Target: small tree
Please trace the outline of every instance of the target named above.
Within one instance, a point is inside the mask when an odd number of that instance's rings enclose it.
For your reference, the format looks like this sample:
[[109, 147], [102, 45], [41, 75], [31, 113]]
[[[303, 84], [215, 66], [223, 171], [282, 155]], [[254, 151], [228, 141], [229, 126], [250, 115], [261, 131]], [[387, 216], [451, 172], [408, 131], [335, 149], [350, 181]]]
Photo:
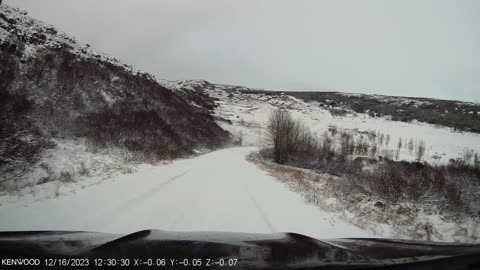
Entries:
[[383, 145], [384, 140], [385, 136], [383, 133], [379, 132], [378, 135], [379, 133], [378, 137], [378, 141], [380, 145]]
[[378, 149], [377, 144], [375, 143], [373, 143], [370, 149], [370, 158], [376, 158], [377, 153]]
[[273, 150], [274, 160], [276, 163], [283, 164], [288, 161], [288, 160], [293, 153], [295, 149], [295, 140], [298, 140], [301, 127], [298, 122], [294, 121], [289, 112], [285, 111], [281, 109], [276, 109], [271, 115], [268, 122], [267, 129], [267, 134], [270, 141], [273, 145]]
[[397, 144], [396, 159], [397, 160], [399, 160], [400, 156], [400, 152], [402, 148], [402, 138], [400, 137], [398, 142]]
[[416, 159], [419, 163], [422, 160], [425, 154], [426, 148], [425, 142], [423, 140], [418, 143], [418, 145], [416, 155]]
[[388, 133], [385, 139], [385, 143], [388, 148], [389, 142], [390, 144], [391, 137]]
[[408, 144], [408, 150], [411, 155], [414, 149], [414, 143], [413, 138], [409, 138], [411, 139], [409, 140], [407, 146]]
[[332, 148], [333, 142], [333, 138], [327, 133], [329, 132], [325, 132], [323, 137], [322, 140], [320, 148], [320, 153], [319, 160], [329, 160], [334, 157], [334, 152]]

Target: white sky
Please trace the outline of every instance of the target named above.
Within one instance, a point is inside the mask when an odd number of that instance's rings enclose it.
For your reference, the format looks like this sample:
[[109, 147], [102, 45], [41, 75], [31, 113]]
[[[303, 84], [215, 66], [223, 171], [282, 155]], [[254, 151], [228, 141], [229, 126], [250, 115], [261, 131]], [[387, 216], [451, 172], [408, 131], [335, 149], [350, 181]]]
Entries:
[[480, 101], [480, 1], [474, 0], [310, 0], [282, 1], [278, 0], [51, 0], [5, 0], [6, 3], [27, 10], [33, 17], [49, 23], [74, 36], [79, 40], [152, 74], [159, 78], [170, 79], [205, 79], [212, 82], [242, 85], [277, 90], [331, 90], [392, 95], [422, 96], [473, 101]]

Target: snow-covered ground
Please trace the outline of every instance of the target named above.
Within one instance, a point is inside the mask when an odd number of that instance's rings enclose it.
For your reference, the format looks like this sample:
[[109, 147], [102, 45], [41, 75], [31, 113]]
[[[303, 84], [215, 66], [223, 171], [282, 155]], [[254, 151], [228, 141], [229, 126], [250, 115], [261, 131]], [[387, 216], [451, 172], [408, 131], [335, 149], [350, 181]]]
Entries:
[[327, 110], [314, 102], [308, 103], [287, 95], [273, 96], [262, 94], [247, 94], [236, 91], [225, 91], [229, 86], [217, 85], [212, 89], [207, 90], [212, 96], [219, 99], [215, 113], [220, 118], [229, 120], [233, 123], [219, 122], [222, 127], [239, 136], [243, 136], [243, 144], [258, 146], [264, 142], [266, 124], [272, 111], [280, 107], [288, 109], [294, 117], [301, 120], [314, 132], [321, 136], [331, 126], [336, 126], [338, 129], [381, 132], [386, 136], [390, 135], [389, 145], [384, 144], [378, 148], [382, 151], [388, 150], [395, 151], [397, 147], [399, 139], [402, 138], [402, 149], [400, 153], [400, 159], [410, 161], [415, 160], [415, 151], [411, 152], [406, 149], [407, 141], [413, 140], [415, 146], [422, 140], [427, 145], [424, 160], [434, 164], [446, 164], [451, 159], [461, 158], [467, 149], [480, 153], [480, 134], [465, 132], [455, 132], [450, 128], [412, 121], [409, 123], [390, 120], [386, 118], [371, 117], [367, 114], [348, 114], [344, 116], [334, 116]]
[[356, 237], [367, 237], [375, 235], [338, 218], [335, 214], [323, 211], [316, 207], [305, 203], [301, 195], [293, 192], [255, 165], [245, 160], [246, 155], [257, 149], [252, 147], [242, 147], [220, 150], [190, 159], [179, 160], [167, 165], [153, 166], [144, 166], [135, 173], [111, 178], [94, 185], [61, 187], [59, 192], [55, 183], [46, 183], [41, 191], [36, 194], [26, 194], [21, 197], [14, 195], [0, 197], [0, 230], [81, 230], [125, 233], [149, 228], [178, 231], [218, 231], [268, 233], [275, 232], [295, 232], [321, 238]]
[[[307, 194], [293, 190], [283, 181], [244, 159], [250, 153], [258, 150], [264, 141], [265, 126], [271, 112], [279, 107], [286, 108], [297, 118], [301, 119], [312, 131], [322, 135], [331, 125], [343, 129], [365, 131], [380, 131], [391, 136], [390, 144], [383, 147], [394, 150], [399, 136], [404, 139], [424, 140], [427, 144], [426, 160], [434, 162], [433, 155], [441, 156], [441, 162], [447, 162], [449, 158], [460, 157], [465, 148], [480, 150], [480, 135], [471, 133], [456, 133], [447, 128], [425, 124], [396, 122], [383, 118], [372, 118], [367, 115], [358, 114], [338, 117], [314, 103], [307, 103], [289, 96], [271, 96], [227, 91], [221, 86], [215, 85], [207, 92], [217, 100], [218, 105], [214, 112], [219, 124], [237, 136], [242, 136], [245, 147], [224, 149], [193, 158], [153, 165], [145, 164], [134, 164], [125, 160], [125, 153], [89, 149], [83, 141], [58, 140], [56, 148], [46, 152], [42, 160], [44, 171], [38, 170], [32, 173], [35, 185], [16, 192], [0, 194], [0, 230], [78, 230], [126, 233], [143, 229], [159, 229], [177, 231], [217, 231], [262, 233], [281, 232], [296, 232], [319, 238], [358, 237], [389, 237], [411, 239], [421, 239], [398, 230], [399, 224], [371, 220], [368, 213], [375, 210], [374, 201], [359, 204], [358, 212], [336, 207], [343, 202], [331, 194], [321, 194], [322, 204], [312, 204], [306, 201]], [[420, 223], [432, 224], [438, 233], [432, 239], [439, 241], [475, 242], [477, 238], [468, 236], [477, 234], [479, 224], [470, 219], [462, 224], [451, 222], [434, 213], [419, 213]], [[202, 82], [190, 81], [182, 83], [165, 81], [165, 85], [173, 90], [192, 91], [202, 86]], [[414, 160], [414, 155], [402, 148], [401, 159]], [[63, 172], [74, 175], [70, 182], [62, 178]], [[40, 184], [46, 176], [50, 182]]]
[[[0, 193], [0, 230], [81, 230], [126, 233], [143, 229], [158, 229], [178, 231], [218, 231], [263, 233], [280, 232], [294, 232], [320, 238], [353, 237], [408, 237], [393, 234], [392, 228], [398, 225], [376, 223], [370, 220], [367, 214], [359, 221], [365, 221], [361, 228], [351, 224], [358, 224], [361, 213], [326, 211], [314, 205], [306, 203], [301, 193], [294, 192], [286, 185], [252, 163], [245, 160], [246, 156], [264, 143], [265, 127], [270, 113], [278, 107], [287, 109], [320, 136], [332, 126], [348, 130], [381, 132], [390, 136], [390, 142], [382, 145], [383, 150], [394, 150], [401, 136], [404, 147], [407, 140], [427, 142], [426, 160], [433, 163], [445, 163], [452, 158], [460, 158], [465, 148], [480, 152], [480, 134], [454, 132], [448, 128], [413, 122], [409, 123], [391, 121], [386, 118], [373, 118], [365, 114], [351, 114], [344, 116], [335, 116], [317, 103], [307, 103], [287, 95], [273, 96], [262, 94], [246, 94], [235, 90], [249, 90], [243, 87], [209, 84], [208, 88], [205, 81], [184, 81], [176, 82], [157, 80], [162, 85], [174, 91], [196, 91], [202, 88], [217, 100], [218, 105], [214, 112], [219, 124], [242, 140], [242, 144], [250, 147], [224, 149], [193, 158], [153, 165], [129, 163], [128, 153], [117, 150], [104, 151], [89, 149], [84, 141], [56, 140], [56, 147], [45, 152], [38, 167], [27, 177], [31, 185], [18, 191]], [[23, 51], [22, 58], [34, 58], [37, 52], [42, 50], [70, 46], [72, 52], [84, 58], [95, 59], [121, 67], [134, 74], [142, 73], [115, 59], [93, 51], [88, 45], [78, 43], [72, 38], [46, 24], [27, 18], [21, 10], [1, 6], [2, 11], [8, 20], [15, 20], [18, 27], [0, 30], [0, 39], [15, 43], [13, 37], [35, 39]], [[458, 224], [441, 221], [439, 216], [425, 214], [421, 217], [434, 225], [440, 224], [443, 232], [457, 231]], [[400, 154], [400, 159], [413, 160], [415, 155], [404, 148]], [[342, 204], [336, 198], [324, 196], [325, 204]], [[369, 204], [358, 204], [365, 214], [373, 208], [373, 201]], [[111, 105], [116, 101], [103, 91], [101, 96]], [[450, 236], [434, 240], [452, 241], [457, 239]], [[471, 223], [464, 227], [474, 227], [478, 224]]]

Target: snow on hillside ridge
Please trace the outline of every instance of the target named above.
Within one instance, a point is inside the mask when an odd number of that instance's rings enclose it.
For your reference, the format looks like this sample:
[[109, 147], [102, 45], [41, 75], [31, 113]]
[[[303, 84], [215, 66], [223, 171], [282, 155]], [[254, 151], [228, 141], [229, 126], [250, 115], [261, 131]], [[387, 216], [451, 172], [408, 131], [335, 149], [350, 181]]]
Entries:
[[371, 94], [370, 95], [362, 94], [345, 93], [341, 92], [343, 93], [338, 93], [345, 96], [362, 96], [372, 98], [385, 103], [394, 103], [398, 106], [400, 106], [406, 104], [414, 104], [412, 105], [418, 108], [422, 105], [431, 105], [432, 103], [427, 101], [423, 101], [411, 98], [406, 97], [394, 96], [390, 96]]
[[[41, 49], [57, 50], [63, 48], [69, 48], [72, 53], [82, 58], [89, 59], [94, 59], [98, 61], [105, 62], [120, 67], [129, 72], [135, 75], [146, 74], [119, 60], [107, 54], [94, 49], [88, 44], [83, 44], [67, 34], [44, 22], [29, 17], [27, 12], [15, 7], [11, 7], [3, 3], [0, 7], [0, 25], [8, 25], [7, 22], [16, 24], [14, 28], [7, 30], [0, 27], [0, 42], [17, 43], [12, 38], [12, 33], [27, 43], [22, 49], [22, 62], [36, 57], [36, 53]], [[154, 75], [148, 74], [152, 79]]]

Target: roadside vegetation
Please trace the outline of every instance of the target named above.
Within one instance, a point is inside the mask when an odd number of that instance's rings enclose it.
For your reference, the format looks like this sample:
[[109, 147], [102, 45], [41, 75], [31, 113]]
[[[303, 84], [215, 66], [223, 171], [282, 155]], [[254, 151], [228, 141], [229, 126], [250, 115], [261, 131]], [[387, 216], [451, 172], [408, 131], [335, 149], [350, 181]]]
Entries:
[[[431, 165], [423, 160], [425, 153], [426, 145], [425, 141], [411, 139], [392, 142], [389, 135], [372, 132], [356, 135], [351, 132], [338, 130], [334, 127], [321, 136], [317, 136], [313, 133], [301, 122], [295, 119], [286, 111], [280, 109], [272, 113], [267, 125], [267, 143], [260, 153], [261, 157], [265, 160], [271, 160], [278, 164], [287, 165], [298, 168], [306, 169], [337, 183], [331, 184], [337, 188], [329, 191], [337, 193], [338, 197], [351, 202], [361, 198], [367, 198], [376, 202], [375, 207], [384, 208], [388, 205], [407, 205], [431, 210], [443, 216], [447, 216], [453, 220], [464, 217], [477, 217], [480, 213], [480, 170], [478, 154], [466, 149], [463, 159], [452, 160], [446, 165]], [[398, 161], [401, 150], [415, 154], [416, 162]], [[388, 150], [380, 151], [380, 145], [393, 145], [396, 150]], [[304, 186], [308, 189], [315, 187], [314, 182]]]

